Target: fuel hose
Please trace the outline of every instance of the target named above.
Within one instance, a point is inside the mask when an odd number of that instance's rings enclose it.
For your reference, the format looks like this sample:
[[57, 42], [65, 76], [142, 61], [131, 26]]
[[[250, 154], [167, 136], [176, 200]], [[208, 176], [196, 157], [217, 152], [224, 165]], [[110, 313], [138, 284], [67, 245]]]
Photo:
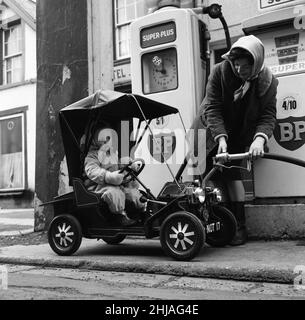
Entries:
[[295, 158], [287, 156], [270, 153], [265, 153], [263, 157], [261, 158], [267, 159], [280, 161], [284, 162], [289, 163], [303, 167], [305, 167], [305, 161]]

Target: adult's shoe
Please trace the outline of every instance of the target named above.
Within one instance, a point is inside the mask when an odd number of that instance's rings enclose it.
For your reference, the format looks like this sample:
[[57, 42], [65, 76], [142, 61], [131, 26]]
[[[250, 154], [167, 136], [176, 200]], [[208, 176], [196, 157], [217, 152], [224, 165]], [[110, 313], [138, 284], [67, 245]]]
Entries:
[[245, 244], [247, 241], [247, 232], [245, 227], [240, 227], [237, 231], [233, 239], [230, 243], [231, 246], [237, 246]]

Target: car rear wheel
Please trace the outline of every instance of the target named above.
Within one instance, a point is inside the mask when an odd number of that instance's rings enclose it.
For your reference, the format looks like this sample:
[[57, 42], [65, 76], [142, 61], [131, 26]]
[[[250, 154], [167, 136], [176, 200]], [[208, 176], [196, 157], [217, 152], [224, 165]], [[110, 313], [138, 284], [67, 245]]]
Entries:
[[209, 214], [210, 218], [208, 223], [219, 222], [220, 226], [219, 230], [211, 233], [208, 233], [206, 237], [206, 241], [210, 246], [217, 247], [222, 247], [228, 245], [233, 239], [235, 235], [237, 228], [237, 222], [234, 216], [231, 211], [222, 206], [216, 205], [211, 207], [211, 211]]
[[163, 222], [161, 226], [160, 239], [161, 245], [165, 253], [169, 256], [177, 260], [183, 260], [185, 261], [193, 259], [199, 252], [202, 248], [205, 241], [205, 230], [203, 226], [201, 221], [194, 215], [188, 212], [182, 211], [171, 214]]
[[113, 245], [115, 245], [121, 243], [126, 237], [126, 235], [118, 234], [120, 235], [117, 235], [109, 237], [101, 237], [102, 240], [108, 244]]
[[59, 255], [66, 256], [71, 255], [77, 251], [81, 244], [82, 240], [82, 233], [80, 224], [78, 220], [74, 216], [70, 215], [59, 215], [54, 218], [51, 223], [48, 232], [48, 240], [49, 244], [53, 251]]

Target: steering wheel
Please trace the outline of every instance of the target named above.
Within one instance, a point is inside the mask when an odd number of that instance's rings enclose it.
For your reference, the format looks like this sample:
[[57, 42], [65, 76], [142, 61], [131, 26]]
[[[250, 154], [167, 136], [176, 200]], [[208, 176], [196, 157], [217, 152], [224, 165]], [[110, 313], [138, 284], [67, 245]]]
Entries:
[[[134, 179], [134, 177], [139, 175], [141, 173], [145, 166], [145, 162], [144, 160], [140, 158], [135, 158], [137, 159], [132, 160], [121, 169], [120, 170], [119, 172], [122, 173], [125, 171], [127, 171], [123, 179], [122, 184], [125, 184], [129, 182]], [[139, 170], [135, 170], [130, 166], [137, 162], [141, 162], [141, 166]]]

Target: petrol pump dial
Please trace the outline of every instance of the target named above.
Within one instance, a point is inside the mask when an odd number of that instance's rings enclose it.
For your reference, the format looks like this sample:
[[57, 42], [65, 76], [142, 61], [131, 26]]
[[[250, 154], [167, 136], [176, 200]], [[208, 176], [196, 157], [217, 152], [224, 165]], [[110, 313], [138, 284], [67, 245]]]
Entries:
[[171, 48], [165, 50], [149, 53], [143, 56], [143, 79], [144, 93], [146, 94], [159, 92], [173, 90], [178, 87], [177, 57], [176, 50], [175, 48]]
[[163, 88], [161, 89], [166, 90], [170, 89], [173, 83], [175, 84], [176, 82], [177, 68], [176, 70], [176, 62], [174, 58], [169, 56], [166, 56], [160, 57], [157, 55], [153, 57], [152, 62], [153, 63], [152, 70], [153, 80], [156, 87], [157, 88]]

